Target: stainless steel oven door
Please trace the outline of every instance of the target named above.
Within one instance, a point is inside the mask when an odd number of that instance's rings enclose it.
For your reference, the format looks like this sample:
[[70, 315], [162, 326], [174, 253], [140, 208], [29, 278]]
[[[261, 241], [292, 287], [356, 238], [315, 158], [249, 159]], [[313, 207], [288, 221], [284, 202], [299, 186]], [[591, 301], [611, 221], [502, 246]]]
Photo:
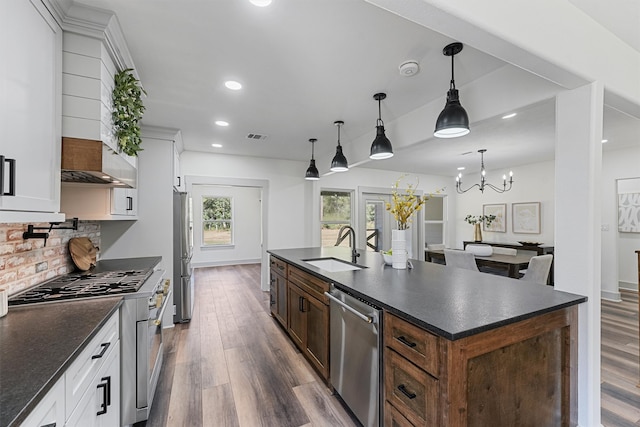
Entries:
[[151, 407], [163, 361], [163, 325], [162, 320], [165, 310], [171, 303], [171, 290], [163, 298], [162, 307], [150, 307], [148, 320], [137, 322], [138, 347], [137, 360], [137, 373], [146, 373], [146, 375], [139, 375], [137, 379], [136, 405], [138, 409], [147, 408], [147, 412]]

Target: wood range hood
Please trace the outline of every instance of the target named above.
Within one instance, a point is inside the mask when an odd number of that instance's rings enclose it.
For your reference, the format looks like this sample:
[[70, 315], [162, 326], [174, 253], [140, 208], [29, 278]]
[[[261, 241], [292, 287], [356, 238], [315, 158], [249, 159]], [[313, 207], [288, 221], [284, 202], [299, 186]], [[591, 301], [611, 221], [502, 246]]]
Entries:
[[121, 156], [101, 141], [75, 138], [62, 137], [61, 182], [94, 184], [104, 186], [136, 188], [137, 170]]

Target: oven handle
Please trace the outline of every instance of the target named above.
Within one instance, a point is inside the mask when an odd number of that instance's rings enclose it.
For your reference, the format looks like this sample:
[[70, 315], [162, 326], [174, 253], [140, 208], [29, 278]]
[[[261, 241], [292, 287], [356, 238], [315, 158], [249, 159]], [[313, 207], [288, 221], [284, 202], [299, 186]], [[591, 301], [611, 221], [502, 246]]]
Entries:
[[164, 313], [166, 309], [169, 304], [168, 303], [170, 300], [171, 295], [172, 297], [172, 290], [169, 290], [164, 299], [164, 301], [160, 311], [157, 316], [156, 319], [153, 320], [153, 324], [156, 326], [160, 326], [162, 324], [162, 320]]

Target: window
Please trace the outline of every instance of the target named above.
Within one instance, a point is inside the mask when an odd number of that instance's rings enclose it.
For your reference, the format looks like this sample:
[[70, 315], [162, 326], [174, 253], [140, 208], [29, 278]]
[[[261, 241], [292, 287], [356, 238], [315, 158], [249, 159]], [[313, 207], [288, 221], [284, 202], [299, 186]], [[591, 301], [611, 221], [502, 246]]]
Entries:
[[425, 246], [436, 244], [445, 244], [445, 224], [446, 226], [445, 199], [443, 196], [430, 196], [423, 206], [424, 220]]
[[203, 233], [202, 240], [204, 246], [212, 246], [233, 245], [233, 206], [231, 197], [226, 197], [204, 196], [202, 199], [202, 227]]
[[[346, 191], [324, 190], [321, 193], [321, 234], [322, 246], [334, 246], [337, 240], [340, 228], [343, 226], [347, 226], [351, 225], [352, 200], [351, 192]], [[350, 243], [350, 237], [343, 240], [339, 246], [344, 246], [349, 247]]]

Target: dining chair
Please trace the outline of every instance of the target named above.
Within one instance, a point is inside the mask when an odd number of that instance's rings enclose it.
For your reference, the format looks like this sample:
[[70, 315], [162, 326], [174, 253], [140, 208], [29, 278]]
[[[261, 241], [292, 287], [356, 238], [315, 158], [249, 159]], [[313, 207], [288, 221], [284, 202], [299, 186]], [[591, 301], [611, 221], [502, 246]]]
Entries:
[[514, 256], [518, 255], [517, 254], [517, 249], [513, 248], [493, 247], [493, 253], [496, 254]]
[[520, 280], [537, 283], [544, 284], [546, 285], [548, 278], [553, 258], [552, 254], [543, 255], [535, 256], [530, 259], [528, 267], [526, 272]]
[[466, 251], [450, 249], [444, 249], [445, 260], [446, 266], [471, 270], [475, 271], [479, 271], [475, 261], [475, 257], [473, 253]]

